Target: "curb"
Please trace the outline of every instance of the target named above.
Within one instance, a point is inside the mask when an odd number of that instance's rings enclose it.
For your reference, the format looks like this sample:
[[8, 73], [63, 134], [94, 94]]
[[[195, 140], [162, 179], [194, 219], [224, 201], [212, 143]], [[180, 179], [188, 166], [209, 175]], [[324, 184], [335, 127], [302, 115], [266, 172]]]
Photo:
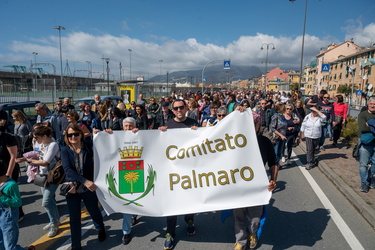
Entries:
[[[352, 187], [351, 187], [334, 171], [325, 163], [324, 164], [324, 160], [320, 160], [318, 165], [321, 172], [326, 175], [337, 188], [348, 200], [360, 213], [368, 222], [375, 229], [375, 210], [371, 207], [369, 207], [367, 203], [354, 191]], [[301, 142], [299, 146], [302, 150], [302, 151], [306, 152], [306, 147], [305, 142]]]

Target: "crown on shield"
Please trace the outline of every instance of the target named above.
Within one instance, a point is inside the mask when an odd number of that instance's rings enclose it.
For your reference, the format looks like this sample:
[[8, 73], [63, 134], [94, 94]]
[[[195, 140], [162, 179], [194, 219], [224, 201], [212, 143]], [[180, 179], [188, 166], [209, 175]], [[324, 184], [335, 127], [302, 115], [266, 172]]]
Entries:
[[138, 150], [138, 146], [135, 146], [133, 149], [133, 146], [128, 146], [130, 147], [123, 147], [123, 150], [120, 149], [122, 148], [118, 148], [118, 151], [120, 155], [121, 159], [137, 158], [141, 158], [143, 150], [143, 147], [139, 149]]

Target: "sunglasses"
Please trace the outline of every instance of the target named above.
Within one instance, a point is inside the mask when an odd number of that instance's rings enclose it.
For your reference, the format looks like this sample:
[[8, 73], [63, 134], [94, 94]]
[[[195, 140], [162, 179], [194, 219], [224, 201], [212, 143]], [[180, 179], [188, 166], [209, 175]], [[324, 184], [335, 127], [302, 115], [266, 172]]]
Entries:
[[180, 109], [181, 110], [182, 110], [186, 107], [184, 106], [180, 106], [176, 107], [172, 107], [174, 108], [172, 109], [176, 111]]
[[78, 132], [74, 133], [71, 133], [67, 134], [67, 137], [70, 138], [74, 136], [76, 137], [80, 136], [80, 133]]
[[329, 97], [323, 97], [323, 99], [329, 99]]
[[286, 110], [292, 110], [292, 108], [286, 108]]
[[221, 117], [225, 117], [227, 115], [223, 114], [219, 114], [216, 116]]

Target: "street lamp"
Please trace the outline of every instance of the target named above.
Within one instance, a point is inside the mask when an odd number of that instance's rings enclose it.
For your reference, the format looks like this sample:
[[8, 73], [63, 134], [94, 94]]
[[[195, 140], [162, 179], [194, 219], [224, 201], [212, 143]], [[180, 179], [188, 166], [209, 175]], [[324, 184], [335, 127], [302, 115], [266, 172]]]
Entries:
[[62, 95], [63, 93], [63, 79], [62, 62], [62, 54], [61, 37], [61, 30], [65, 30], [65, 27], [61, 26], [56, 26], [53, 28], [59, 30], [59, 37], [60, 53], [60, 80]]
[[129, 53], [130, 61], [130, 65], [129, 63], [130, 67], [130, 78], [129, 78], [131, 81], [132, 77], [132, 72], [131, 63], [131, 59], [132, 49], [128, 49]]
[[90, 88], [92, 85], [92, 65], [91, 61], [86, 61], [87, 65], [88, 64], [89, 80], [88, 92], [88, 96], [91, 94], [89, 94], [90, 92]]
[[109, 84], [109, 71], [110, 73], [109, 64], [110, 58], [105, 58], [105, 59], [107, 66], [106, 70], [107, 74], [107, 94], [108, 96], [110, 92], [108, 91], [110, 90], [109, 87], [110, 89]]
[[163, 60], [159, 60], [160, 66], [160, 84], [162, 81], [162, 66]]
[[[303, 33], [302, 40], [301, 58], [300, 61], [300, 74], [298, 86], [298, 91], [302, 90], [301, 89], [302, 78], [303, 66], [304, 47], [305, 34], [306, 26], [306, 16], [307, 12], [308, 0], [305, 0], [304, 17]], [[297, 0], [288, 0], [291, 2], [295, 2]]]
[[275, 50], [275, 47], [273, 43], [263, 43], [261, 47], [261, 50], [263, 50], [265, 45], [267, 51], [266, 55], [265, 68], [265, 86], [264, 90], [266, 91], [267, 87], [267, 80], [268, 64], [269, 62], [268, 57], [268, 53], [270, 46], [272, 46], [272, 50]]

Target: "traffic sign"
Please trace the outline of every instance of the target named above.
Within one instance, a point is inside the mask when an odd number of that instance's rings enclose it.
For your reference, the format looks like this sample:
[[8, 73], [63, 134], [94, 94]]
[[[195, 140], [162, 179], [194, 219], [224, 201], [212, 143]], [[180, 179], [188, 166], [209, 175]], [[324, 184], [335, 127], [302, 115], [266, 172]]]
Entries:
[[322, 72], [329, 72], [330, 70], [330, 64], [322, 64]]
[[356, 93], [357, 96], [361, 96], [362, 94], [362, 90], [357, 90]]
[[230, 69], [230, 60], [224, 60], [224, 69]]
[[240, 77], [238, 77], [238, 81], [241, 81], [243, 79]]
[[203, 82], [206, 82], [207, 80], [207, 78], [205, 77], [203, 77]]

